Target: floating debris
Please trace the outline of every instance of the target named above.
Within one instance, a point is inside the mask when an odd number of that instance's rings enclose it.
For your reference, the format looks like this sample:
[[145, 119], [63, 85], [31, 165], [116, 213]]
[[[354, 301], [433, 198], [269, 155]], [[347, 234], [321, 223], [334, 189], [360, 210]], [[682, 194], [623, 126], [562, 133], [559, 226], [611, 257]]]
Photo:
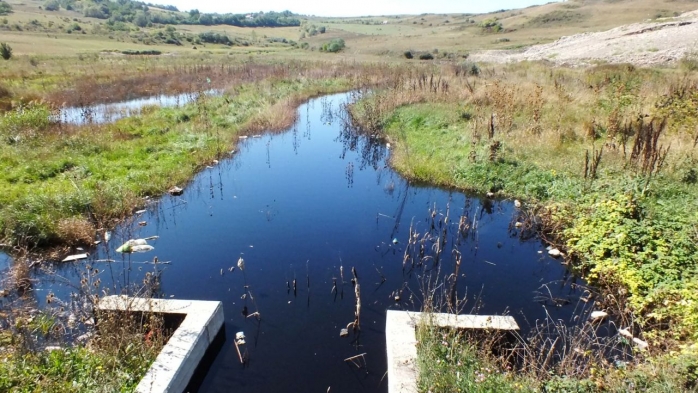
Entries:
[[183, 194], [183, 189], [177, 186], [174, 186], [168, 190], [169, 193], [174, 196], [178, 196]]
[[248, 138], [249, 137], [245, 135], [241, 135], [240, 137], [239, 135], [239, 139], [243, 140]]
[[634, 337], [632, 333], [628, 330], [624, 328], [618, 329], [618, 331], [620, 335], [632, 340]]
[[243, 356], [240, 350], [240, 346], [241, 346], [246, 344], [245, 337], [246, 339], [244, 332], [237, 332], [235, 338], [234, 342], [241, 364], [244, 364], [245, 362], [243, 358]]
[[632, 340], [641, 350], [645, 350], [649, 347], [649, 343], [636, 337]]
[[116, 252], [122, 253], [145, 252], [151, 251], [155, 248], [149, 245], [145, 239], [131, 239], [116, 249]]
[[590, 319], [593, 321], [599, 321], [605, 319], [607, 316], [608, 318], [608, 313], [604, 311], [593, 311], [590, 315]]
[[518, 199], [516, 200], [514, 200], [514, 205], [517, 209], [520, 208], [521, 208], [522, 204]]
[[393, 244], [395, 245], [399, 243], [398, 239], [396, 238], [395, 237], [392, 241]]
[[88, 258], [89, 254], [87, 253], [83, 253], [81, 254], [77, 254], [68, 256], [63, 259], [62, 262], [71, 262], [79, 260]]
[[108, 243], [111, 238], [111, 232], [109, 231], [105, 231], [104, 235], [104, 239], [105, 243]]
[[549, 255], [555, 258], [562, 256], [563, 254], [560, 250], [556, 248], [553, 248], [548, 251], [548, 253]]
[[156, 236], [152, 236], [144, 238], [144, 240], [148, 241], [152, 240], [156, 240], [159, 239], [159, 236], [155, 235]]
[[137, 224], [140, 226], [146, 226], [147, 224], [147, 222], [145, 221], [141, 221]]
[[136, 215], [140, 215], [147, 212], [147, 210], [143, 209], [141, 210], [139, 210], [135, 212]]
[[131, 252], [137, 253], [141, 253], [148, 252], [154, 250], [154, 247], [149, 245], [136, 245], [131, 248]]
[[344, 328], [340, 330], [340, 337], [348, 337], [349, 335], [349, 333], [348, 329]]
[[243, 271], [244, 271], [245, 263], [242, 257], [240, 257], [237, 263], [238, 268]]
[[366, 353], [364, 353], [344, 359], [345, 362], [350, 362], [356, 366], [360, 369], [363, 368], [361, 364], [356, 362], [358, 359], [362, 359], [365, 367], [365, 365], [367, 365], [365, 358]]

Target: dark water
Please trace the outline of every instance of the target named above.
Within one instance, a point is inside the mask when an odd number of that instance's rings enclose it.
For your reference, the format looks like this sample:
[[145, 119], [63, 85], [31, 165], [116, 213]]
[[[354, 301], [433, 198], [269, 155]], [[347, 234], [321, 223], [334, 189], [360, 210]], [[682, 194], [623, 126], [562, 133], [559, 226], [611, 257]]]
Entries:
[[[328, 392], [386, 392], [385, 317], [386, 309], [420, 309], [422, 294], [419, 286], [426, 282], [442, 282], [454, 269], [452, 245], [463, 255], [457, 286], [457, 297], [469, 299], [462, 308], [467, 312], [478, 305], [480, 314], [512, 314], [524, 330], [549, 312], [552, 318], [570, 320], [576, 302], [560, 307], [540, 304], [543, 298], [571, 298], [577, 295], [564, 268], [548, 256], [539, 240], [521, 241], [509, 226], [517, 211], [508, 200], [483, 205], [481, 201], [458, 192], [410, 184], [385, 166], [389, 151], [384, 144], [373, 143], [344, 129], [339, 104], [349, 98], [344, 94], [312, 100], [299, 109], [299, 121], [288, 133], [243, 140], [234, 156], [199, 174], [179, 197], [166, 196], [128, 224], [116, 230], [107, 248], [101, 243], [90, 261], [57, 265], [57, 275], [75, 281], [87, 263], [99, 269], [103, 287], [113, 292], [138, 283], [153, 266], [143, 263], [157, 255], [160, 261], [172, 261], [161, 273], [162, 297], [223, 301], [227, 339], [202, 384], [201, 392]], [[435, 233], [448, 229], [446, 249], [438, 266], [428, 257], [422, 266], [402, 266], [410, 225], [420, 234], [430, 231], [432, 223], [431, 209], [435, 211]], [[354, 320], [354, 291], [350, 281], [352, 267], [356, 269], [361, 287], [361, 336], [339, 337], [340, 330]], [[113, 251], [123, 240], [158, 235], [160, 239], [149, 242], [156, 250], [124, 257]], [[232, 339], [239, 330], [247, 334], [248, 367], [241, 366]], [[472, 227], [467, 237], [457, 235], [459, 216], [466, 214]], [[343, 359], [366, 352], [366, 368], [359, 369]], [[262, 322], [242, 316], [244, 306], [249, 314], [259, 310]], [[63, 297], [71, 288], [61, 289], [54, 284], [51, 289]], [[245, 269], [228, 270], [244, 257]], [[107, 258], [117, 259], [113, 264], [94, 261]], [[45, 287], [37, 292], [39, 300], [49, 290]], [[452, 224], [442, 223], [447, 210]], [[297, 291], [286, 288], [296, 279]], [[334, 279], [338, 282], [337, 294], [332, 291]], [[137, 221], [147, 221], [148, 225], [140, 228]], [[401, 302], [395, 303], [394, 294], [400, 294]], [[339, 270], [343, 268], [344, 286]]]

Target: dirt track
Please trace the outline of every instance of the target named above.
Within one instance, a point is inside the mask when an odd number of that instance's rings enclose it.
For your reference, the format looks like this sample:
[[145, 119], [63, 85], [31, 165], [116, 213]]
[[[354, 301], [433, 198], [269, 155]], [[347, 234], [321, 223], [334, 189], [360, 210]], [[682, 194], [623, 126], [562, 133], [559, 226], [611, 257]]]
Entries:
[[600, 61], [612, 63], [631, 63], [642, 66], [671, 64], [682, 58], [688, 53], [698, 53], [698, 10], [677, 17], [656, 22], [639, 23], [623, 26], [602, 32], [585, 33], [564, 37], [552, 43], [533, 46], [520, 51], [493, 50], [471, 54], [472, 61], [502, 63], [529, 60], [548, 60], [560, 65], [584, 66]]

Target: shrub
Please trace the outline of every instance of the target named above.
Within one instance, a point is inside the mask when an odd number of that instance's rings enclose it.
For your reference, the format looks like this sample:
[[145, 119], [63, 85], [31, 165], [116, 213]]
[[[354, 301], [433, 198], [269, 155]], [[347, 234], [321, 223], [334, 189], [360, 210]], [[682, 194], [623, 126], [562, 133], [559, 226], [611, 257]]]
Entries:
[[413, 57], [413, 55], [411, 51], [405, 51], [404, 53], [404, 57], [407, 59], [412, 59]]
[[0, 0], [0, 15], [6, 15], [12, 12], [12, 7], [6, 2]]
[[226, 34], [210, 32], [203, 32], [205, 33], [200, 33], [198, 37], [202, 43], [206, 43], [221, 44], [231, 46], [234, 44]]
[[422, 53], [424, 54], [420, 54], [419, 59], [422, 60], [433, 60], [434, 58], [434, 56], [430, 53]]
[[0, 43], [0, 57], [1, 57], [5, 60], [9, 60], [12, 56], [12, 48], [6, 43]]
[[469, 62], [465, 62], [461, 64], [460, 63], [459, 69], [460, 67], [460, 74], [461, 73], [472, 76], [479, 76], [480, 74], [480, 70], [476, 63]]
[[503, 31], [503, 27], [501, 23], [495, 19], [485, 19], [487, 20], [483, 20], [480, 24], [480, 28], [481, 28], [483, 32], [490, 33], [494, 32], [495, 33], [502, 31]]
[[44, 10], [49, 11], [58, 11], [60, 8], [60, 3], [56, 0], [49, 0], [44, 3]]
[[338, 52], [345, 48], [345, 43], [343, 39], [339, 38], [337, 38], [327, 43], [323, 44], [320, 50], [325, 52], [329, 52], [334, 53]]
[[120, 52], [125, 55], [161, 55], [162, 52], [158, 50], [123, 50], [125, 51]]
[[102, 9], [98, 7], [94, 6], [90, 6], [86, 8], [85, 7], [84, 14], [85, 17], [89, 17], [101, 19], [107, 19], [108, 15], [104, 13]]

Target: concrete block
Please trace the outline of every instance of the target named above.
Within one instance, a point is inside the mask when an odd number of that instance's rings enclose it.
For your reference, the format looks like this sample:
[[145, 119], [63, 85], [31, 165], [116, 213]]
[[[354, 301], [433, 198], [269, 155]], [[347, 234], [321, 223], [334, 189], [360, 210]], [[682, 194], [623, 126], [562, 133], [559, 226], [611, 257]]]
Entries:
[[416, 326], [422, 321], [431, 325], [441, 327], [451, 327], [457, 329], [488, 329], [514, 331], [519, 329], [518, 325], [512, 316], [505, 316], [457, 315], [438, 313], [425, 313], [388, 310], [386, 317], [386, 343], [388, 366], [388, 381], [389, 393], [417, 393], [418, 367], [417, 369]]
[[201, 301], [136, 298], [132, 298], [124, 296], [109, 296], [101, 299], [97, 309], [109, 311], [134, 312], [150, 312], [168, 314], [180, 314], [186, 316], [165, 345], [144, 377], [136, 388], [136, 393], [179, 393], [184, 392], [195, 370], [224, 323], [224, 317], [222, 303], [218, 301]]

